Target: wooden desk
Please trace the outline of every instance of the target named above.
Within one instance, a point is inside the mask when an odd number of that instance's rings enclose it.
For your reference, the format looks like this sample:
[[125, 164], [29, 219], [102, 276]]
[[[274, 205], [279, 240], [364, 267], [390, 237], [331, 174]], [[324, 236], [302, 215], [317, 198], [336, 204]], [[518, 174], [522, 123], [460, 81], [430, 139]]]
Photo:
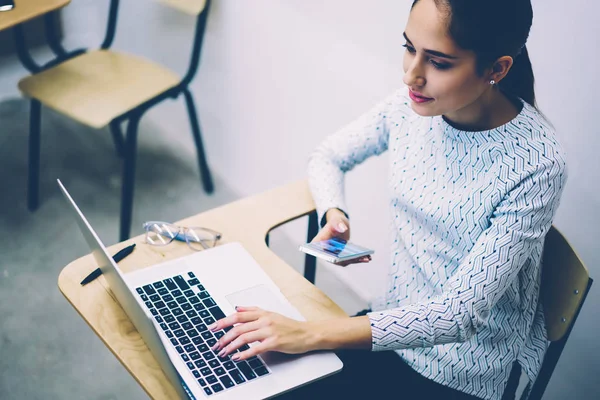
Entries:
[[15, 6], [11, 11], [0, 12], [0, 31], [10, 28], [45, 14], [63, 7], [70, 3], [70, 0], [14, 0]]
[[[346, 315], [339, 306], [271, 251], [265, 244], [265, 238], [271, 229], [310, 213], [315, 207], [306, 181], [300, 181], [211, 210], [178, 222], [180, 225], [209, 227], [223, 233], [223, 242], [240, 242], [279, 287], [292, 304], [309, 320], [327, 319]], [[124, 312], [111, 294], [103, 277], [83, 287], [78, 283], [97, 267], [89, 254], [73, 262], [64, 268], [59, 276], [58, 283], [61, 292], [119, 360], [153, 399], [176, 399], [176, 393]], [[118, 264], [123, 271], [128, 272], [192, 253], [185, 243], [173, 243], [164, 247], [153, 247], [144, 243], [142, 235], [111, 247], [109, 252], [113, 253], [127, 244], [138, 243], [134, 253]]]

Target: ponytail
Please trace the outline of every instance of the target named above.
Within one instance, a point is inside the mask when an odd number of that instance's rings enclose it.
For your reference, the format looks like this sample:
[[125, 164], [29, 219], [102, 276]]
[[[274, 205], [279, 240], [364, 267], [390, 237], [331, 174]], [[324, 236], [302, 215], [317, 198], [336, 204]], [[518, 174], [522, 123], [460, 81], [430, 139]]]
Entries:
[[528, 52], [526, 47], [523, 47], [520, 54], [515, 57], [512, 67], [509, 72], [505, 77], [498, 85], [501, 90], [507, 94], [519, 97], [531, 105], [535, 107], [534, 78], [534, 74]]

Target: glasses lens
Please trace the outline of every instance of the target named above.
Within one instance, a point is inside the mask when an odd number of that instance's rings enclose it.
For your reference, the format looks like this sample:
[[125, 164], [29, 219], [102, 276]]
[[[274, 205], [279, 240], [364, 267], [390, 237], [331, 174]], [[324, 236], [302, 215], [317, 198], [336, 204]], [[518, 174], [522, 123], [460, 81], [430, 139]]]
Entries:
[[206, 230], [202, 228], [189, 228], [186, 232], [186, 239], [190, 246], [195, 250], [201, 250], [216, 246], [217, 238], [215, 233]]
[[152, 222], [145, 225], [146, 233], [146, 242], [152, 245], [160, 246], [168, 244], [172, 242], [178, 234], [179, 230], [177, 226], [167, 223], [159, 222]]

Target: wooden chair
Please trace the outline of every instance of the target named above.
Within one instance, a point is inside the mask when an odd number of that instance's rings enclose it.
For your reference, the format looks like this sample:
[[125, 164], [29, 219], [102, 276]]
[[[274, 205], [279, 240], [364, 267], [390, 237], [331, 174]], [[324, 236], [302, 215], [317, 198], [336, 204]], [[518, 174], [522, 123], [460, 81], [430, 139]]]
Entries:
[[[133, 202], [137, 132], [140, 119], [147, 110], [163, 100], [184, 95], [196, 146], [199, 168], [204, 190], [208, 193], [213, 192], [213, 184], [204, 152], [200, 128], [192, 95], [188, 87], [198, 67], [210, 0], [163, 0], [167, 4], [197, 16], [196, 29], [190, 64], [185, 76], [181, 78], [168, 69], [140, 57], [109, 50], [115, 35], [119, 0], [111, 0], [106, 37], [100, 49], [83, 53], [25, 78], [19, 82], [19, 88], [31, 101], [29, 150], [28, 207], [31, 211], [37, 209], [39, 201], [39, 172], [41, 104], [94, 128], [109, 126], [119, 154], [124, 157], [120, 231], [120, 241], [129, 238]], [[128, 121], [125, 140], [120, 127], [123, 121]]]

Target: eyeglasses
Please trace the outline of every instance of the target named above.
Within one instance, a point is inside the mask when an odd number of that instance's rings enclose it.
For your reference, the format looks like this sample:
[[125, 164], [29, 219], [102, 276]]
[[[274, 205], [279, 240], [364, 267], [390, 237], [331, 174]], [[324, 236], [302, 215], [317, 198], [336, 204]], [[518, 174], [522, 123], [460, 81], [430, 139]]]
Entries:
[[199, 227], [182, 227], [167, 222], [155, 221], [144, 222], [143, 226], [146, 232], [145, 240], [148, 244], [156, 246], [164, 246], [169, 244], [174, 240], [186, 242], [190, 248], [197, 251], [207, 249], [215, 246], [222, 236], [222, 234], [210, 229]]

